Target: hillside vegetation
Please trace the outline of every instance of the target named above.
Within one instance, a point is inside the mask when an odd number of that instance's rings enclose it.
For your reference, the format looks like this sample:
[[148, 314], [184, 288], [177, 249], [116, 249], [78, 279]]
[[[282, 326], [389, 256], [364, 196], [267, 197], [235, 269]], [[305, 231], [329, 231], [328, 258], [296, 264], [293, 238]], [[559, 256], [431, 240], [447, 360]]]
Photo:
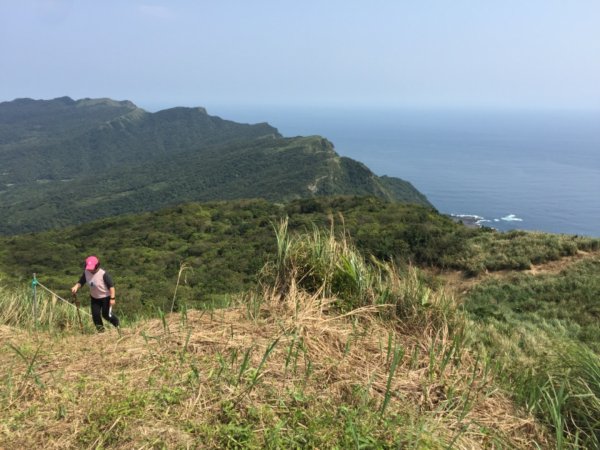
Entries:
[[[401, 273], [390, 263], [367, 264], [349, 241], [337, 239], [326, 230], [290, 235], [284, 222], [277, 227], [277, 257], [262, 269], [260, 287], [235, 298], [227, 309], [198, 311], [184, 309], [179, 313], [130, 325], [118, 334], [115, 330], [102, 335], [78, 334], [74, 317], [45, 325], [36, 333], [27, 332], [27, 317], [0, 328], [5, 344], [0, 351], [0, 360], [7, 369], [1, 381], [2, 440], [9, 448], [27, 446], [62, 448], [200, 447], [205, 448], [456, 448], [503, 447], [534, 448], [552, 445], [554, 437], [498, 388], [489, 361], [471, 349], [468, 323], [451, 296], [425, 285], [414, 268]], [[0, 293], [2, 318], [10, 304], [22, 301], [5, 290]]]
[[[21, 99], [0, 104], [0, 382], [0, 448], [521, 448], [600, 449], [600, 239], [517, 231], [500, 233], [488, 228], [467, 228], [436, 212], [428, 200], [405, 180], [376, 176], [362, 163], [338, 156], [330, 142], [319, 136], [285, 138], [268, 124], [240, 124], [208, 115], [204, 108], [175, 108], [150, 114], [127, 101], [61, 98], [48, 101]], [[87, 255], [96, 253], [115, 281], [121, 328], [97, 334], [89, 317], [89, 300], [81, 294], [82, 308], [70, 302], [70, 288], [79, 278]]]
[[75, 227], [41, 233], [0, 238], [0, 268], [12, 278], [30, 279], [34, 272], [51, 288], [65, 295], [81, 274], [80, 265], [88, 254], [98, 254], [105, 268], [118, 278], [121, 307], [131, 314], [145, 314], [158, 308], [167, 309], [181, 268], [185, 266], [178, 292], [179, 303], [198, 308], [223, 301], [229, 294], [241, 292], [256, 285], [258, 273], [263, 264], [274, 257], [276, 249], [272, 236], [274, 224], [288, 217], [290, 230], [309, 231], [314, 227], [332, 229], [339, 236], [350, 235], [361, 253], [400, 265], [410, 264], [441, 269], [458, 269], [469, 275], [500, 269], [522, 270], [534, 263], [558, 259], [585, 250], [598, 249], [600, 239], [518, 232], [504, 234], [482, 229], [468, 229], [425, 207], [388, 202], [368, 197], [334, 197], [299, 200], [283, 204], [276, 204], [258, 200], [209, 203], [192, 203], [145, 214], [114, 217]]
[[[600, 259], [597, 239], [519, 232], [499, 233], [486, 229], [468, 229], [424, 207], [387, 203], [367, 196], [298, 200], [283, 205], [259, 201], [190, 204], [153, 213], [112, 218], [64, 230], [2, 238], [0, 271], [6, 275], [0, 286], [0, 363], [5, 369], [0, 380], [0, 438], [10, 449], [31, 446], [78, 448], [184, 447], [233, 448], [529, 448], [586, 449], [600, 446], [600, 372], [598, 314]], [[32, 315], [29, 277], [34, 268], [43, 283], [64, 296], [81, 271], [75, 267], [87, 254], [98, 252], [117, 281], [117, 306], [124, 329], [96, 335], [85, 315], [82, 335], [76, 309], [42, 293], [36, 325]], [[444, 289], [445, 280], [452, 276], [452, 291]]]
[[344, 226], [356, 239], [361, 249], [382, 259], [413, 260], [420, 263], [436, 262], [444, 253], [460, 251], [460, 235], [467, 230], [426, 208], [385, 202], [371, 198], [324, 198], [280, 204], [257, 200], [182, 205], [157, 212], [109, 218], [72, 228], [0, 239], [0, 265], [11, 277], [30, 278], [34, 271], [48, 285], [61, 293], [81, 276], [81, 263], [88, 253], [97, 253], [106, 268], [120, 280], [119, 293], [124, 308], [131, 312], [148, 312], [159, 306], [164, 309], [171, 296], [180, 268], [184, 265], [191, 268], [184, 273], [179, 293], [180, 301], [194, 307], [221, 300], [224, 296], [242, 291], [256, 284], [256, 276], [263, 264], [275, 254], [276, 247], [272, 238], [274, 224], [289, 216], [290, 229], [311, 229], [313, 225], [329, 228], [335, 222], [339, 233], [344, 233]]
[[66, 97], [49, 101], [25, 99], [0, 104], [0, 234], [12, 234], [56, 228], [120, 214], [156, 210], [167, 206], [196, 201], [260, 198], [275, 201], [330, 195], [373, 195], [387, 200], [413, 203], [432, 207], [425, 197], [408, 182], [397, 178], [377, 176], [363, 164], [336, 154], [332, 143], [319, 136], [284, 138], [269, 124], [241, 124], [208, 115], [204, 108], [174, 108], [150, 114], [129, 102], [118, 102], [108, 99], [86, 99], [75, 101]]

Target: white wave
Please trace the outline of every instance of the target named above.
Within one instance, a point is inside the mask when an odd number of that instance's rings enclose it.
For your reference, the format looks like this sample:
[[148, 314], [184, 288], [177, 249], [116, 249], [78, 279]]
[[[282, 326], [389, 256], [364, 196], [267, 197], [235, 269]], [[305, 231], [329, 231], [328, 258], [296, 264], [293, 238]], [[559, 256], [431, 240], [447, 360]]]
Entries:
[[523, 222], [523, 219], [517, 217], [513, 214], [510, 214], [506, 216], [501, 218], [501, 220], [510, 222], [515, 221]]

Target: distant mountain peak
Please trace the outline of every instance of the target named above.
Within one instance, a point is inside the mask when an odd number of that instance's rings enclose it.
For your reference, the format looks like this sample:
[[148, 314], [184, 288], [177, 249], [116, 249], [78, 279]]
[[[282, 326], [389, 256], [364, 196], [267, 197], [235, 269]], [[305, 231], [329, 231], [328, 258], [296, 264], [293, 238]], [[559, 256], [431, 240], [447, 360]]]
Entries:
[[83, 106], [99, 106], [97, 105], [116, 107], [123, 107], [131, 109], [138, 109], [137, 105], [132, 102], [128, 100], [119, 101], [108, 98], [85, 98], [75, 101], [76, 105], [80, 107]]
[[52, 100], [51, 101], [63, 103], [69, 105], [73, 104], [76, 102], [71, 97], [67, 96], [61, 96], [63, 97], [59, 97]]

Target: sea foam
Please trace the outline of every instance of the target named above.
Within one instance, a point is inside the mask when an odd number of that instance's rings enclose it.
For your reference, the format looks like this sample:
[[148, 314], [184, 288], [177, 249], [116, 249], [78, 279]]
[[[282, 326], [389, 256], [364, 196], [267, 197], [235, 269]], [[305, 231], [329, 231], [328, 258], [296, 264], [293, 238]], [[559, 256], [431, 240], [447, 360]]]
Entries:
[[516, 221], [521, 222], [524, 220], [520, 218], [513, 214], [509, 214], [509, 215], [503, 217], [500, 219], [504, 221], [511, 222]]

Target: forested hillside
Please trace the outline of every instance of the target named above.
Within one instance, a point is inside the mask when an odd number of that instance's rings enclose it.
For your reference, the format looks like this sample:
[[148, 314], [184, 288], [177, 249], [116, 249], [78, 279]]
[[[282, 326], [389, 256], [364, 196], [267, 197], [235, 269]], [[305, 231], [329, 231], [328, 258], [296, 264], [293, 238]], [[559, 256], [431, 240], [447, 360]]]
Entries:
[[464, 245], [464, 235], [472, 232], [425, 207], [387, 202], [375, 198], [340, 197], [299, 200], [284, 204], [258, 200], [187, 204], [154, 212], [103, 219], [79, 226], [39, 233], [0, 238], [0, 270], [12, 277], [29, 277], [34, 271], [50, 285], [63, 293], [81, 274], [81, 262], [89, 252], [98, 254], [103, 262], [116, 276], [120, 285], [121, 308], [133, 312], [148, 313], [171, 297], [178, 272], [183, 262], [189, 267], [179, 292], [180, 300], [196, 307], [255, 285], [260, 267], [277, 253], [272, 233], [279, 222], [289, 216], [290, 229], [311, 230], [313, 226], [335, 227], [338, 233], [350, 232], [362, 250], [379, 258], [407, 262], [411, 260], [420, 264], [441, 264], [452, 255], [456, 259]]
[[179, 300], [191, 307], [202, 307], [207, 303], [222, 301], [224, 297], [256, 285], [259, 269], [277, 254], [273, 231], [283, 219], [289, 218], [289, 229], [310, 231], [315, 227], [335, 230], [336, 235], [349, 235], [363, 254], [400, 265], [412, 264], [441, 269], [454, 268], [472, 275], [498, 269], [527, 269], [532, 264], [576, 254], [580, 250], [597, 249], [600, 241], [575, 237], [516, 232], [509, 234], [496, 233], [487, 229], [469, 229], [423, 206], [387, 202], [373, 197], [326, 197], [293, 201], [285, 204], [257, 200], [186, 204], [154, 212], [103, 219], [79, 226], [39, 233], [0, 238], [0, 270], [14, 279], [28, 279], [34, 271], [53, 288], [64, 293], [81, 274], [81, 263], [88, 254], [98, 254], [107, 268], [111, 270], [119, 281], [120, 308], [132, 313], [144, 314], [165, 307], [172, 295], [182, 263], [188, 267], [178, 293]]
[[[600, 309], [600, 239], [517, 231], [501, 233], [489, 228], [468, 228], [437, 212], [407, 181], [374, 175], [364, 164], [338, 156], [330, 142], [320, 136], [285, 138], [268, 124], [244, 125], [209, 116], [202, 108], [177, 108], [150, 114], [125, 101], [62, 98], [50, 101], [18, 100], [0, 105], [0, 234], [0, 263], [0, 335], [7, 345], [0, 347], [0, 361], [7, 371], [0, 376], [1, 441], [13, 447], [188, 446], [262, 448], [266, 447], [479, 448], [597, 448], [600, 444]], [[84, 257], [96, 253], [115, 281], [122, 328], [97, 337], [84, 311], [58, 301], [81, 275]], [[42, 285], [32, 309], [32, 273]], [[148, 421], [163, 428], [148, 432]]]
[[175, 108], [150, 114], [129, 102], [117, 102], [106, 99], [73, 100], [66, 97], [48, 101], [23, 99], [0, 104], [0, 233], [11, 234], [61, 227], [119, 214], [147, 211], [191, 201], [261, 198], [276, 201], [327, 195], [372, 195], [392, 201], [407, 202], [430, 206], [426, 198], [408, 182], [395, 178], [377, 176], [361, 163], [338, 155], [329, 141], [319, 136], [284, 138], [269, 124], [240, 124], [208, 115], [203, 108]]
[[277, 130], [267, 124], [247, 125], [224, 120], [218, 117], [209, 116], [204, 108], [174, 108], [152, 113], [147, 112], [128, 101], [119, 102], [109, 99], [84, 99], [75, 101], [67, 97], [50, 100], [23, 99], [0, 103], [0, 165], [3, 169], [2, 179], [4, 183], [18, 184], [34, 181], [48, 181], [64, 180], [89, 175], [99, 175], [120, 165], [135, 164], [161, 156], [172, 156], [186, 150], [197, 150], [209, 145], [216, 145], [239, 140], [249, 140], [264, 136], [279, 136]]

